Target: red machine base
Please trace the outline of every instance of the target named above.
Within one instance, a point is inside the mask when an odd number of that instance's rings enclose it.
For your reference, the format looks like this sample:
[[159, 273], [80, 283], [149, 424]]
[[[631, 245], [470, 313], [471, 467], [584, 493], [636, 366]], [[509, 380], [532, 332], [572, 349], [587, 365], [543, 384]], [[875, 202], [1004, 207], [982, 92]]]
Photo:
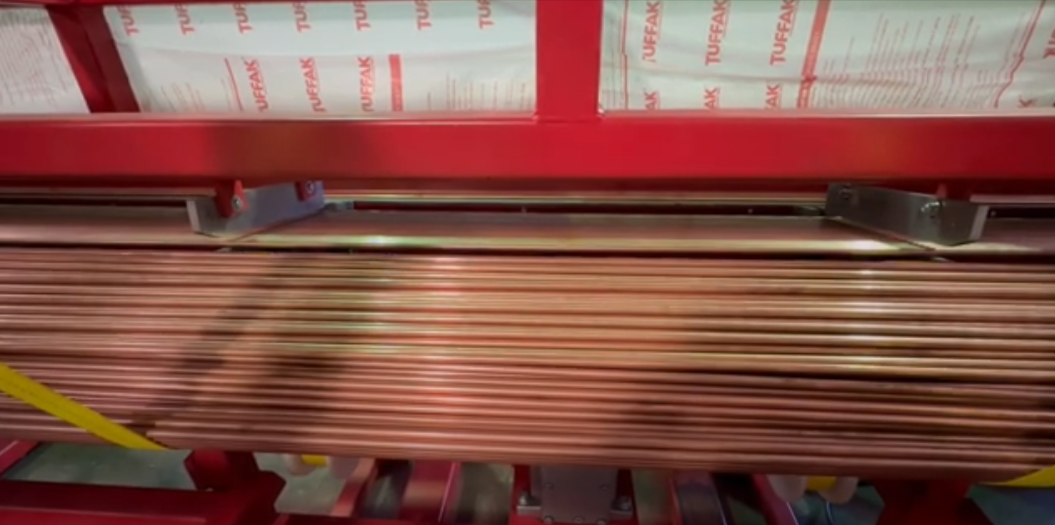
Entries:
[[[157, 489], [8, 480], [0, 480], [0, 522], [9, 525], [335, 525], [435, 525], [454, 522], [453, 504], [460, 486], [460, 464], [431, 461], [415, 463], [402, 496], [397, 520], [366, 519], [355, 516], [368, 489], [387, 461], [363, 461], [347, 481], [329, 515], [278, 514], [274, 504], [286, 482], [277, 474], [259, 469], [252, 454], [194, 450], [184, 463], [198, 490]], [[885, 481], [874, 484], [885, 502], [878, 525], [990, 525], [990, 521], [973, 502], [965, 497], [969, 484], [954, 482], [905, 482]], [[753, 499], [769, 525], [799, 525], [789, 505], [776, 496], [763, 475], [752, 478]], [[659, 525], [682, 525], [690, 521], [682, 518], [675, 488], [680, 483], [712, 479], [708, 474], [678, 473], [670, 477], [670, 506]], [[514, 478], [508, 525], [538, 525], [540, 518], [517, 515], [517, 497], [530, 487], [530, 468], [516, 467]], [[9, 469], [34, 449], [36, 443], [10, 442], [0, 447], [0, 474]], [[631, 519], [609, 525], [639, 525], [636, 512]], [[726, 524], [735, 525], [734, 518], [726, 512]], [[633, 498], [631, 485], [627, 483], [627, 496]]]

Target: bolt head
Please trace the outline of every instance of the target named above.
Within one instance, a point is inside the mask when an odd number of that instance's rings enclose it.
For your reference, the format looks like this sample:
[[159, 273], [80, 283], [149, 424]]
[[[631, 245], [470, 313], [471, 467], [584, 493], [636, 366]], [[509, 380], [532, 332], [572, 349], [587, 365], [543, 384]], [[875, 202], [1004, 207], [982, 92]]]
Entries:
[[518, 494], [518, 505], [525, 506], [529, 505], [530, 501], [530, 494], [525, 491]]
[[623, 497], [618, 498], [616, 505], [620, 511], [630, 511], [632, 508], [632, 502], [630, 498], [625, 496], [621, 496]]
[[925, 204], [920, 208], [920, 212], [928, 217], [933, 219], [938, 217], [943, 207], [942, 203], [939, 201], [932, 201]]
[[553, 517], [551, 516], [545, 516], [542, 521], [547, 525], [552, 525], [555, 521]]
[[231, 207], [235, 212], [240, 211], [244, 208], [244, 203], [241, 197], [236, 195], [236, 196], [232, 197], [231, 202]]

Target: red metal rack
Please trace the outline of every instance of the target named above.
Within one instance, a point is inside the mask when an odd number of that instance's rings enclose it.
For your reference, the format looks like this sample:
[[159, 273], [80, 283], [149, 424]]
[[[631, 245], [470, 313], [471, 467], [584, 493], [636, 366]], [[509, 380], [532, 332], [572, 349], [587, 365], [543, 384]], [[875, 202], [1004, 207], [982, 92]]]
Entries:
[[[404, 115], [388, 120], [348, 120], [170, 117], [124, 114], [78, 118], [0, 119], [0, 141], [7, 151], [0, 165], [0, 179], [64, 180], [95, 184], [114, 180], [162, 182], [214, 181], [236, 178], [254, 182], [290, 180], [308, 173], [323, 179], [545, 180], [666, 181], [673, 179], [694, 184], [724, 182], [759, 190], [767, 182], [823, 183], [837, 181], [999, 184], [996, 189], [1014, 189], [1014, 183], [1028, 183], [1030, 192], [1054, 184], [1055, 151], [1049, 145], [1055, 133], [1055, 109], [1027, 109], [1014, 112], [880, 114], [835, 112], [603, 112], [598, 111], [602, 0], [538, 0], [537, 5], [537, 110], [534, 115]], [[102, 13], [102, 5], [164, 3], [144, 0], [71, 0], [46, 2], [90, 106], [96, 112], [135, 111], [135, 102]]]
[[[725, 184], [763, 192], [778, 183], [823, 183], [838, 181], [964, 185], [1006, 191], [1049, 191], [1055, 187], [1055, 109], [949, 114], [921, 112], [896, 114], [829, 112], [603, 112], [598, 109], [602, 0], [539, 0], [537, 6], [537, 109], [534, 115], [404, 115], [388, 120], [298, 119], [187, 116], [169, 117], [135, 114], [139, 110], [102, 13], [103, 5], [168, 4], [164, 1], [46, 0], [26, 4], [46, 5], [93, 116], [78, 117], [0, 118], [0, 177], [5, 183], [114, 185], [205, 185], [299, 180], [306, 174], [325, 180], [543, 181], [550, 186], [573, 180], [660, 184], [674, 180], [697, 185]], [[0, 522], [7, 524], [92, 523], [165, 523], [164, 514], [211, 525], [291, 523], [347, 523], [349, 519], [276, 516], [271, 505], [283, 485], [280, 480], [249, 465], [245, 456], [195, 452], [190, 463], [200, 484], [216, 491], [187, 493], [0, 481]], [[976, 507], [964, 505], [962, 484], [934, 483], [881, 488], [889, 503], [882, 524], [983, 523]], [[770, 496], [764, 506], [771, 524], [788, 524], [788, 508]], [[415, 511], [404, 521], [378, 522], [387, 525], [436, 522], [440, 518]], [[27, 447], [19, 444], [0, 461], [0, 472]], [[198, 508], [207, 514], [186, 517], [186, 510]]]

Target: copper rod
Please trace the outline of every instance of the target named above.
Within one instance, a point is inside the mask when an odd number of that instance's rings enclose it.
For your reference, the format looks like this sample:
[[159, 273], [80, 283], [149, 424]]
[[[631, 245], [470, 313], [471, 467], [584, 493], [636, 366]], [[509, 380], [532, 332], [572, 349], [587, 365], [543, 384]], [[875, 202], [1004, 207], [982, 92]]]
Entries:
[[[738, 261], [676, 259], [436, 256], [0, 250], [0, 360], [169, 446], [481, 461], [600, 464], [776, 473], [955, 475], [983, 481], [1010, 478], [1055, 463], [1055, 417], [1046, 409], [1055, 398], [1055, 272], [1048, 266], [957, 264], [920, 262]], [[93, 437], [6, 398], [0, 401], [0, 437], [93, 441]]]

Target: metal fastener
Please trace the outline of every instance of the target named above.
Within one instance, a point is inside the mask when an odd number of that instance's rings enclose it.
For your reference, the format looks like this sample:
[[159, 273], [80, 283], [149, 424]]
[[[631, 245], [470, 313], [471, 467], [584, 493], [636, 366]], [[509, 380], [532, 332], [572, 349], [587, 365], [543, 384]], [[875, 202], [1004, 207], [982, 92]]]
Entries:
[[616, 508], [621, 511], [630, 511], [632, 508], [632, 502], [630, 498], [626, 496], [622, 496], [617, 499], [616, 504]]
[[551, 516], [546, 516], [541, 520], [547, 525], [552, 525], [555, 521], [553, 517]]
[[304, 186], [305, 190], [305, 192], [309, 195], [313, 195], [315, 191], [315, 182], [313, 181], [307, 181]]
[[242, 210], [244, 203], [240, 196], [234, 195], [231, 200], [231, 207], [233, 211], [237, 212]]
[[607, 525], [607, 521], [603, 519], [600, 519], [596, 521], [596, 525]]
[[524, 491], [519, 494], [518, 499], [518, 505], [523, 506], [528, 506], [530, 503], [530, 494], [526, 491]]
[[941, 201], [932, 201], [925, 204], [920, 208], [920, 212], [928, 217], [932, 219], [936, 219], [940, 214], [943, 206]]

